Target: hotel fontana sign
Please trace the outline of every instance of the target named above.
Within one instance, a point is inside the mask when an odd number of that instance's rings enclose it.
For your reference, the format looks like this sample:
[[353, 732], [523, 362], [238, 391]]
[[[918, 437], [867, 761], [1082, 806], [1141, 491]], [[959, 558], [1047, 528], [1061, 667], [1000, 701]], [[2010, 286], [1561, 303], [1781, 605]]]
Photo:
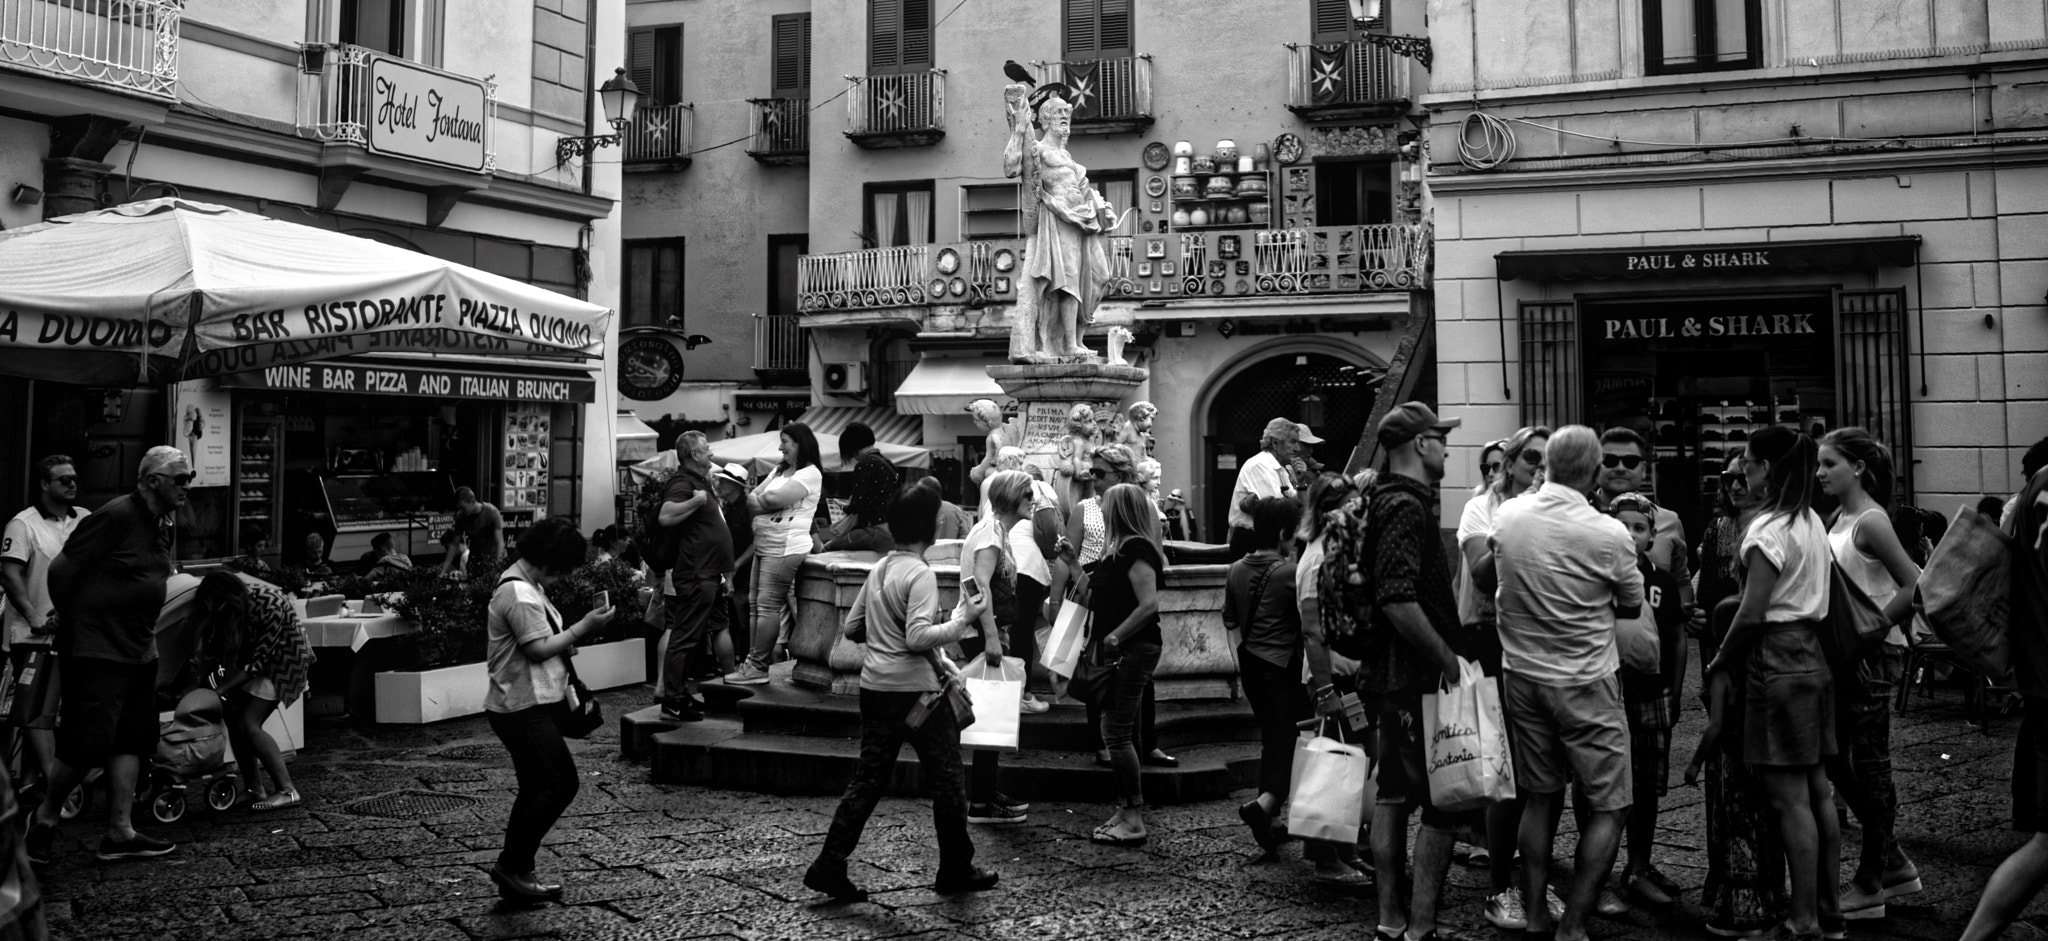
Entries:
[[370, 100], [365, 119], [365, 147], [373, 153], [403, 157], [483, 173], [488, 162], [489, 92], [484, 82], [431, 69], [409, 61], [372, 53], [368, 63]]

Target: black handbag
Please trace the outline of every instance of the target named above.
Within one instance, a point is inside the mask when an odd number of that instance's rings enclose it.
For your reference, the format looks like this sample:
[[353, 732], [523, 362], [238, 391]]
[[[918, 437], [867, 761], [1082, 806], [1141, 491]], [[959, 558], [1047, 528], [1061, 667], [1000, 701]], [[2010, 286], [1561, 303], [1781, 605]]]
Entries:
[[911, 729], [921, 728], [942, 701], [950, 704], [958, 729], [964, 729], [972, 725], [976, 720], [971, 697], [957, 673], [950, 673], [941, 667], [936, 658], [940, 655], [934, 651], [927, 651], [928, 656], [941, 685], [939, 690], [923, 693], [905, 717], [904, 724]]
[[1067, 696], [1097, 709], [1104, 706], [1115, 686], [1117, 672], [1122, 659], [1121, 655], [1111, 657], [1104, 654], [1100, 641], [1092, 641], [1083, 653], [1067, 686]]

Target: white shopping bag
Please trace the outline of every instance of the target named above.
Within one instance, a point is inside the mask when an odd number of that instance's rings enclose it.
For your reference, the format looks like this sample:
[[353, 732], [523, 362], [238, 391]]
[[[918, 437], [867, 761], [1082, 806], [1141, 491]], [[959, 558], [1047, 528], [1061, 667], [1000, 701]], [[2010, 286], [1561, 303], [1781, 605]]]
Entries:
[[1046, 644], [1042, 648], [1040, 662], [1050, 671], [1058, 676], [1071, 678], [1087, 643], [1086, 635], [1090, 616], [1086, 598], [1069, 597], [1064, 599]]
[[1473, 661], [1460, 659], [1460, 682], [1423, 697], [1423, 717], [1428, 784], [1432, 805], [1452, 813], [1515, 797], [1511, 758], [1497, 686]]
[[1286, 826], [1290, 836], [1349, 844], [1356, 843], [1363, 820], [1370, 778], [1368, 761], [1364, 749], [1320, 735], [1299, 740], [1294, 754]]
[[1661, 646], [1658, 628], [1649, 605], [1645, 604], [1640, 615], [1634, 618], [1617, 618], [1615, 631], [1616, 643], [1621, 663], [1637, 673], [1654, 677], [1662, 674]]
[[990, 666], [984, 657], [976, 656], [960, 667], [960, 674], [971, 699], [975, 718], [974, 723], [961, 730], [961, 744], [963, 748], [1009, 752], [1017, 751], [1019, 743], [1021, 700], [1024, 691], [1026, 671], [1022, 659], [1004, 656], [1000, 667]]

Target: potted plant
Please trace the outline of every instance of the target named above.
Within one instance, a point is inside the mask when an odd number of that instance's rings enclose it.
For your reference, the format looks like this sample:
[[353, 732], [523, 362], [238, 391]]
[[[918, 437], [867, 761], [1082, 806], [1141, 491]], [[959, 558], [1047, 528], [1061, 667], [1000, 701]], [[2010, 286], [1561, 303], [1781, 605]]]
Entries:
[[635, 569], [615, 559], [585, 564], [552, 584], [547, 592], [566, 624], [573, 624], [595, 608], [601, 593], [608, 592], [616, 613], [612, 620], [603, 628], [578, 640], [575, 665], [579, 678], [592, 689], [608, 689], [647, 681], [647, 627], [642, 618], [637, 594], [642, 585]]
[[400, 669], [375, 674], [376, 722], [421, 723], [481, 713], [489, 681], [485, 662], [487, 611], [496, 583], [496, 572], [451, 579], [434, 570], [421, 570], [387, 582], [395, 611], [415, 625], [415, 632], [379, 641]]

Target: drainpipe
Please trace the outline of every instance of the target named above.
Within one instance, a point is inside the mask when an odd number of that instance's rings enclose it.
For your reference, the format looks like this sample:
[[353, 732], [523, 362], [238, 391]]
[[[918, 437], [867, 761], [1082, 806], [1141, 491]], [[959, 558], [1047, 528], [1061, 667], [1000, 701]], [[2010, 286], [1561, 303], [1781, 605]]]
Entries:
[[[594, 108], [596, 67], [594, 62], [596, 17], [598, 10], [598, 0], [586, 0], [586, 28], [584, 118], [583, 127], [586, 133], [594, 132], [595, 113]], [[593, 193], [593, 175], [595, 162], [594, 153], [591, 158], [584, 159], [582, 188], [585, 195]]]

